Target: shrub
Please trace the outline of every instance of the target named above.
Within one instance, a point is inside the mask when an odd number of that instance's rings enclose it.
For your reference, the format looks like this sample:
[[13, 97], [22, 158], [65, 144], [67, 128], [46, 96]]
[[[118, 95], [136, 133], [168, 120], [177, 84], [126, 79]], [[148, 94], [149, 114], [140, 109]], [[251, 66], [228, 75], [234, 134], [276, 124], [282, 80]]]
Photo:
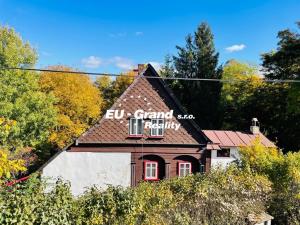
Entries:
[[242, 161], [243, 169], [244, 169], [253, 173], [258, 173], [264, 176], [267, 176], [272, 183], [272, 190], [271, 197], [267, 205], [268, 211], [274, 218], [274, 224], [300, 225], [300, 152], [288, 153], [285, 155], [275, 148], [270, 149], [265, 147], [257, 140], [256, 140], [253, 146], [241, 148]]
[[227, 170], [217, 169], [207, 174], [192, 175], [182, 178], [176, 178], [155, 183], [144, 182], [133, 188], [109, 187], [104, 191], [93, 187], [79, 197], [73, 197], [70, 192], [69, 184], [59, 181], [51, 191], [47, 190], [44, 183], [33, 177], [28, 182], [11, 187], [3, 187], [0, 192], [0, 224], [125, 224], [230, 224], [246, 224], [246, 218], [249, 213], [259, 213], [265, 210], [265, 202], [270, 191], [270, 183], [265, 177], [240, 170], [233, 166]]

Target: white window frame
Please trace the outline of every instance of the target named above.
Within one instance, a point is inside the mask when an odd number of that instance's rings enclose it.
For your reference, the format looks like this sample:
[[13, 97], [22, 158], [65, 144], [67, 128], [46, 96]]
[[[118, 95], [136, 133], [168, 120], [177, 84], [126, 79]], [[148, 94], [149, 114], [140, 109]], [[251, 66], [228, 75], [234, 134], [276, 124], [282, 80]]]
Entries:
[[[192, 173], [192, 166], [191, 162], [179, 162], [178, 165], [178, 175], [179, 177], [183, 177]], [[185, 170], [184, 171], [183, 174], [181, 173], [181, 169]], [[181, 168], [182, 164], [184, 168]], [[189, 168], [187, 168], [187, 165], [189, 165]], [[188, 174], [187, 172], [188, 169]]]
[[[143, 134], [144, 126], [143, 128], [143, 123], [144, 123], [143, 119], [134, 118], [130, 118], [129, 125], [129, 135], [132, 136], [142, 136]], [[138, 123], [140, 120], [141, 122], [141, 131], [139, 134]], [[133, 131], [132, 126], [135, 126], [135, 132], [131, 132]], [[132, 121], [136, 121], [135, 123]]]
[[[162, 121], [163, 126], [162, 128], [156, 127], [158, 128], [152, 128], [151, 126], [150, 136], [155, 137], [160, 137], [164, 136], [164, 121], [165, 123], [164, 119], [160, 118], [155, 118], [157, 119], [151, 119], [151, 125], [155, 124], [152, 122], [156, 121], [156, 124], [159, 124], [159, 121]], [[161, 134], [159, 134], [159, 132], [161, 129]], [[156, 134], [154, 134], [154, 131], [156, 131]]]
[[[145, 175], [144, 180], [158, 180], [158, 162], [154, 161], [145, 161], [144, 168], [144, 173]], [[150, 170], [150, 174], [151, 175], [147, 174], [147, 168], [148, 164], [150, 167], [149, 166]], [[152, 170], [155, 169], [155, 176], [152, 176]]]

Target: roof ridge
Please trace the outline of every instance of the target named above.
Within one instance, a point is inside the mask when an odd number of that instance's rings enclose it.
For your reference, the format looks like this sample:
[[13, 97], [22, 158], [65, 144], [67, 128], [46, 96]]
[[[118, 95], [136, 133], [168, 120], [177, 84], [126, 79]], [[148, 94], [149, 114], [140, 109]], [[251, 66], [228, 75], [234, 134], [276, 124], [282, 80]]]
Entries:
[[[128, 87], [114, 103], [109, 109], [111, 110], [115, 109], [125, 96], [134, 88], [135, 88], [141, 79], [145, 79], [148, 83], [152, 84], [148, 78], [148, 76], [155, 76], [159, 77], [159, 75], [156, 71], [152, 66], [151, 64], [148, 64], [142, 73], [135, 77], [135, 79], [132, 84]], [[155, 79], [158, 86], [159, 85], [163, 89], [175, 108], [178, 112], [183, 114], [187, 114], [187, 113], [183, 108], [179, 101], [177, 100], [172, 91], [162, 80], [163, 79]], [[202, 131], [193, 120], [189, 120], [186, 122], [182, 121], [179, 123], [185, 123], [189, 124], [190, 129], [195, 130], [192, 132], [198, 135], [193, 137], [198, 144], [202, 144], [204, 143], [211, 142], [211, 141]], [[76, 139], [76, 145], [79, 143], [87, 143], [84, 139], [85, 136], [91, 134], [99, 129], [99, 126], [104, 123], [105, 117], [105, 115], [101, 115], [103, 116], [93, 125]], [[162, 96], [159, 97], [162, 98]]]
[[[180, 102], [177, 98], [172, 90], [166, 84], [163, 79], [158, 79], [159, 81], [163, 86], [180, 111], [184, 114], [187, 114], [187, 112], [183, 107]], [[188, 120], [188, 121], [196, 130], [196, 131], [200, 132], [205, 139], [205, 140], [209, 142], [210, 141], [212, 142], [205, 134], [198, 125], [196, 122], [191, 119]], [[147, 67], [148, 68], [154, 73], [154, 75], [159, 77], [159, 75], [156, 70], [155, 70], [151, 64], [148, 64]], [[146, 71], [147, 70], [143, 71], [146, 72]]]
[[[134, 80], [129, 86], [118, 98], [108, 110], [111, 110], [116, 108], [117, 104], [120, 99], [124, 98], [124, 97], [136, 84], [139, 79], [141, 79], [141, 75], [137, 75], [134, 79]], [[77, 138], [76, 139], [76, 144], [79, 143], [80, 143], [79, 138], [86, 135], [87, 134], [100, 125], [104, 120], [104, 115], [101, 116], [101, 117], [95, 124], [90, 126], [90, 128], [83, 133]]]

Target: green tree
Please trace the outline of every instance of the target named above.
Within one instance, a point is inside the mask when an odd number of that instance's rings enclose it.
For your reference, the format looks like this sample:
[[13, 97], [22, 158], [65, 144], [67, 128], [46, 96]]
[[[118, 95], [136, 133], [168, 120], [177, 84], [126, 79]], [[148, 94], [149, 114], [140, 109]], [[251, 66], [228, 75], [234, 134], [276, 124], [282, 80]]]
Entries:
[[[35, 73], [21, 70], [12, 70], [0, 69], [0, 115], [4, 120], [11, 121], [16, 121], [13, 127], [6, 135], [2, 136], [0, 148], [8, 149], [12, 152], [22, 149], [35, 148], [42, 143], [46, 142], [49, 134], [49, 130], [53, 127], [56, 121], [56, 112], [53, 106], [54, 101], [54, 97], [41, 92], [38, 85], [39, 75]], [[35, 64], [37, 57], [35, 50], [31, 48], [29, 42], [24, 42], [21, 38], [12, 28], [6, 27], [0, 27], [0, 68], [13, 67], [17, 67], [32, 68]]]
[[[208, 24], [202, 22], [193, 35], [188, 35], [186, 38], [186, 43], [185, 47], [175, 46], [178, 50], [178, 55], [173, 57], [174, 69], [174, 77], [196, 78], [215, 79], [221, 79], [221, 67], [218, 66], [218, 61], [219, 55], [216, 51], [214, 46], [213, 35]], [[191, 81], [177, 80], [179, 81], [169, 82], [176, 95], [187, 110], [196, 117], [196, 120], [202, 128], [212, 128], [216, 129], [220, 126], [219, 105], [221, 86], [220, 82], [205, 82], [197, 81], [189, 82]], [[167, 73], [170, 75], [171, 67], [167, 63], [162, 73]]]
[[[280, 79], [278, 80], [287, 79], [292, 79], [300, 80], [300, 32], [294, 32], [289, 29], [284, 29], [286, 30], [279, 31], [278, 34], [279, 41], [277, 45], [278, 46], [276, 51], [272, 51], [268, 53], [263, 54], [262, 57], [263, 62], [262, 65], [264, 68], [266, 73], [265, 76], [270, 79]], [[288, 103], [287, 107], [289, 112], [294, 114], [298, 114], [300, 119], [300, 83], [295, 83], [290, 85], [288, 99]], [[300, 20], [297, 24], [300, 30]]]
[[103, 97], [104, 103], [102, 109], [102, 113], [113, 105], [113, 104], [127, 88], [133, 81], [136, 74], [132, 71], [130, 71], [123, 74], [121, 74], [114, 80], [113, 80], [108, 76], [102, 76], [96, 79], [95, 84]]
[[111, 101], [113, 100], [111, 96], [112, 96], [112, 80], [110, 76], [101, 76], [96, 79], [95, 84], [98, 89], [99, 90], [102, 97], [103, 97], [102, 112], [110, 106], [111, 106], [113, 102]]
[[223, 72], [222, 76], [223, 84], [221, 94], [221, 102], [223, 114], [223, 118], [222, 129], [232, 129], [237, 130], [245, 127], [244, 126], [249, 126], [250, 121], [248, 117], [244, 118], [245, 114], [243, 112], [245, 106], [250, 97], [252, 96], [257, 88], [262, 85], [262, 81], [258, 74], [257, 68], [248, 64], [239, 62], [235, 60], [229, 60], [223, 68]]
[[[160, 72], [160, 76], [165, 77], [174, 77], [175, 74], [173, 60], [171, 55], [166, 55], [165, 59], [165, 63], [162, 66]], [[173, 82], [174, 84], [174, 81]]]
[[[279, 40], [277, 50], [272, 52], [263, 54], [262, 57], [263, 62], [262, 64], [265, 69], [266, 77], [270, 79], [300, 79], [300, 34], [292, 31], [288, 29], [278, 32], [278, 36]], [[300, 30], [300, 22], [297, 22], [298, 27]]]
[[[250, 122], [253, 117], [257, 117], [259, 119], [261, 126], [261, 131], [265, 133], [269, 138], [277, 143], [277, 145], [285, 151], [290, 150], [297, 151], [300, 147], [299, 135], [300, 135], [298, 128], [300, 124], [299, 115], [296, 113], [291, 113], [288, 106], [289, 105], [290, 85], [278, 83], [265, 83], [258, 75], [257, 67], [231, 60], [224, 65], [222, 78], [224, 81], [222, 89], [221, 100], [223, 115], [222, 129], [245, 130], [249, 130]], [[231, 82], [225, 82], [228, 80], [234, 80]]]

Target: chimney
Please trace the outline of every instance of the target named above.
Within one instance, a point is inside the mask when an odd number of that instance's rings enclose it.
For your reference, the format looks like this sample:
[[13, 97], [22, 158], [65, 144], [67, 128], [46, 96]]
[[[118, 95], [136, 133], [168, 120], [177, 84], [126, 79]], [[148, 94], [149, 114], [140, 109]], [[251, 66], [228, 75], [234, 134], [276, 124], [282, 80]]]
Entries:
[[138, 64], [137, 68], [132, 70], [134, 72], [134, 76], [137, 76], [141, 74], [145, 69], [147, 65], [148, 64]]
[[259, 134], [260, 132], [259, 123], [257, 118], [252, 118], [252, 125], [250, 126], [250, 130], [252, 134]]
[[139, 75], [145, 70], [146, 66], [146, 64], [138, 64], [138, 75]]

